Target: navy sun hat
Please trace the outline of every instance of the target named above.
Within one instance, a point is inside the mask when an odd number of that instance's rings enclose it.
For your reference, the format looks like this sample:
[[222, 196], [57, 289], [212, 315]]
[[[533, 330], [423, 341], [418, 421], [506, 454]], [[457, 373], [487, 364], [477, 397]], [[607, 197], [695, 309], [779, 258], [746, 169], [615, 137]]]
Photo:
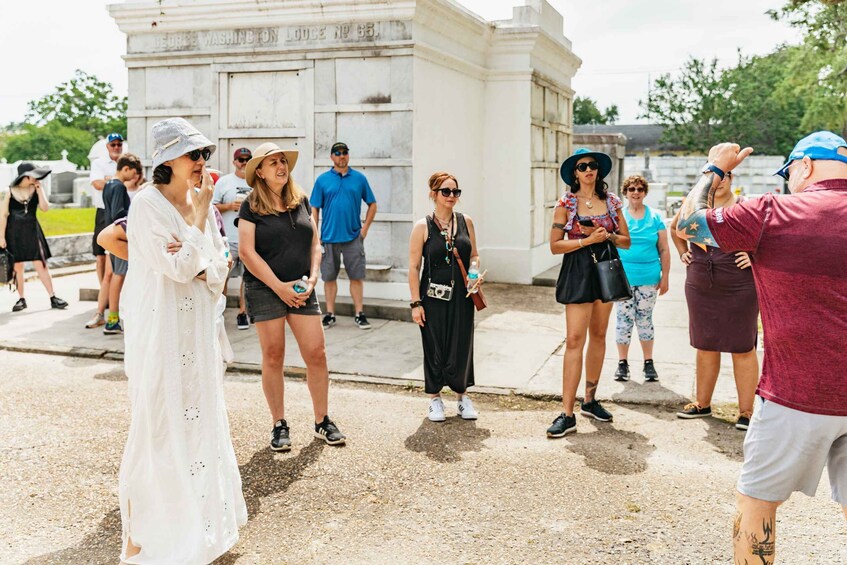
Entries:
[[561, 179], [569, 186], [573, 186], [574, 182], [573, 174], [577, 161], [585, 157], [592, 157], [599, 163], [599, 179], [605, 178], [610, 172], [612, 168], [612, 160], [610, 156], [601, 152], [592, 151], [586, 148], [579, 148], [569, 157], [562, 163], [560, 170]]
[[33, 163], [27, 162], [23, 162], [18, 165], [17, 171], [18, 175], [11, 184], [10, 187], [17, 187], [25, 177], [30, 177], [36, 180], [42, 180], [51, 173], [51, 169], [44, 167], [36, 167]]
[[805, 137], [798, 142], [790, 154], [785, 164], [777, 171], [773, 174], [788, 179], [788, 168], [793, 161], [802, 159], [808, 157], [813, 160], [835, 160], [847, 163], [847, 157], [839, 154], [838, 149], [843, 147], [847, 149], [847, 141], [841, 137], [829, 131], [817, 131]]

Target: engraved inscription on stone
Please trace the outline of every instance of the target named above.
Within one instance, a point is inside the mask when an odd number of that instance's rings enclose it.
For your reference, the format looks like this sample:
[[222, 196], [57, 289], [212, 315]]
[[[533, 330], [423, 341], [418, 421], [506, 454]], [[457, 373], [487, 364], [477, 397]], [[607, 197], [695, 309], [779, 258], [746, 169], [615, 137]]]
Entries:
[[129, 36], [128, 49], [129, 54], [193, 51], [216, 51], [242, 47], [259, 48], [336, 45], [337, 44], [411, 40], [411, 26], [399, 21], [386, 21], [384, 22], [357, 22], [322, 25], [304, 25], [226, 30], [194, 31], [175, 33], [133, 35]]

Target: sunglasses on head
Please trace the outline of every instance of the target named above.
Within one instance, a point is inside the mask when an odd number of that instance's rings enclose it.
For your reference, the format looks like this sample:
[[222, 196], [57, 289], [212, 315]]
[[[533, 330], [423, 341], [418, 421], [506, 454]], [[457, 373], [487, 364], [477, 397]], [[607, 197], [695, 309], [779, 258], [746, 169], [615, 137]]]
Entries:
[[454, 197], [459, 198], [462, 192], [461, 189], [455, 188], [457, 189], [442, 188], [440, 189], [432, 189], [436, 192], [440, 192], [443, 197], [448, 197], [452, 194]]
[[646, 192], [646, 191], [645, 187], [639, 186], [635, 187], [629, 187], [627, 188], [627, 192], [633, 192], [642, 193]]
[[204, 161], [208, 161], [211, 155], [211, 149], [207, 148], [200, 149], [196, 149], [188, 152], [185, 154], [193, 161], [197, 161], [202, 155]]
[[340, 156], [346, 156], [350, 153], [349, 152], [348, 150], [335, 150], [337, 151], [333, 151], [333, 155], [337, 157]]
[[594, 171], [598, 169], [600, 165], [595, 161], [590, 162], [585, 162], [577, 164], [575, 168], [577, 170], [580, 172], [585, 172], [590, 169], [590, 170]]
[[238, 162], [244, 164], [244, 163], [248, 163], [250, 159], [249, 157], [240, 157], [236, 159]]

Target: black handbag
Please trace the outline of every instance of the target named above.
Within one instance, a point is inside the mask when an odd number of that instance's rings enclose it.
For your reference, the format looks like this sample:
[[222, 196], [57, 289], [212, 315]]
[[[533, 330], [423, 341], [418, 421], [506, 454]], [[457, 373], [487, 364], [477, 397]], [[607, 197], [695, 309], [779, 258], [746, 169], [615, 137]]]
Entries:
[[633, 297], [630, 285], [616, 249], [607, 243], [607, 248], [608, 254], [602, 254], [600, 260], [598, 260], [594, 251], [591, 251], [591, 255], [598, 278], [601, 294], [601, 300], [604, 302], [613, 302], [629, 300]]
[[0, 248], [0, 284], [10, 284], [15, 282], [14, 265], [14, 257], [7, 248]]

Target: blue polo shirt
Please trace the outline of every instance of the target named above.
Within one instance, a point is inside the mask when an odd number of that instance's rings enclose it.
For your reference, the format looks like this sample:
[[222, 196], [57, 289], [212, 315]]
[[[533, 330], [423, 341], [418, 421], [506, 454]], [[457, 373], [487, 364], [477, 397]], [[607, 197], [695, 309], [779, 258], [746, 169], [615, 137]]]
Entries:
[[321, 241], [325, 243], [344, 243], [352, 241], [360, 236], [361, 226], [361, 202], [368, 204], [375, 203], [376, 199], [366, 178], [363, 174], [351, 168], [343, 176], [333, 168], [319, 176], [316, 180], [310, 199], [311, 207], [322, 209]]

